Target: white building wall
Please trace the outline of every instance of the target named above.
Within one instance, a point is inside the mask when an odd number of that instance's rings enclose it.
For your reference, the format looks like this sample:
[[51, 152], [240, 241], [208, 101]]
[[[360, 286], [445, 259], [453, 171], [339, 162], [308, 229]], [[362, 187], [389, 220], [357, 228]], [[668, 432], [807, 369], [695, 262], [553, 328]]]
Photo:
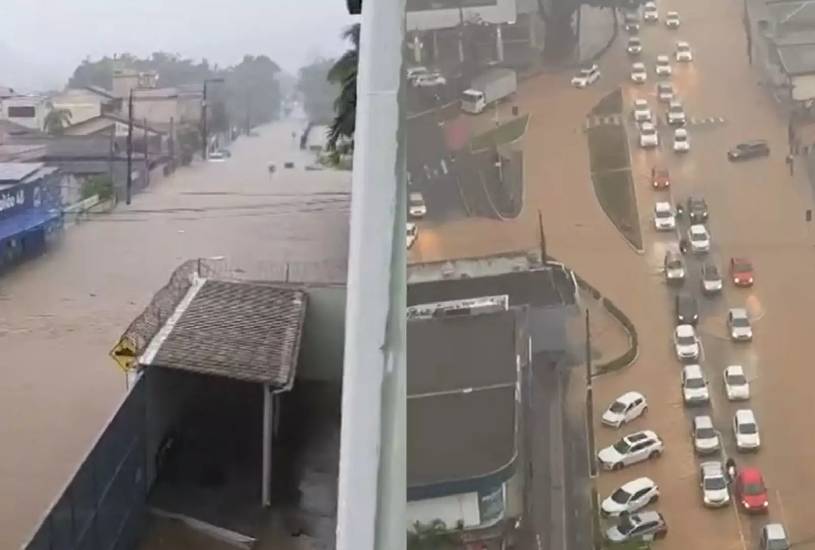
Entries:
[[808, 75], [797, 76], [792, 78], [792, 99], [799, 101], [806, 101], [811, 99], [815, 99], [815, 74]]
[[465, 528], [476, 527], [481, 524], [480, 517], [478, 492], [461, 494], [408, 502], [406, 512], [407, 528], [411, 529], [415, 523], [428, 524], [436, 520], [442, 520], [448, 528], [454, 529], [460, 521]]
[[487, 6], [457, 8], [419, 11], [407, 11], [406, 16], [406, 31], [422, 31], [449, 28], [458, 26], [461, 22], [462, 16], [464, 21], [479, 21], [487, 23], [505, 23], [515, 21], [517, 16], [516, 0], [496, 0], [495, 5]]
[[[0, 111], [0, 115], [4, 120], [8, 120], [34, 130], [43, 130], [45, 117], [48, 111], [45, 98], [40, 96], [19, 96], [11, 98], [4, 99]], [[23, 117], [13, 116], [16, 107], [30, 107], [34, 108], [34, 113], [32, 117], [27, 116]]]

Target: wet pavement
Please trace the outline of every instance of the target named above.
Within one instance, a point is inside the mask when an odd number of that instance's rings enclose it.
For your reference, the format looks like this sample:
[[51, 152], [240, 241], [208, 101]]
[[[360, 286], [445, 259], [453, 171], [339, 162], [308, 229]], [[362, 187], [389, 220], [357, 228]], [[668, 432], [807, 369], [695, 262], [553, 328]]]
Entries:
[[[644, 392], [649, 400], [649, 414], [619, 432], [596, 425], [597, 448], [613, 443], [621, 433], [652, 428], [665, 440], [666, 452], [660, 459], [596, 478], [601, 498], [625, 481], [646, 474], [661, 486], [662, 496], [657, 507], [665, 516], [671, 531], [659, 548], [684, 550], [698, 547], [722, 549], [755, 548], [760, 527], [773, 519], [784, 523], [793, 542], [811, 541], [815, 535], [809, 502], [815, 489], [815, 473], [809, 466], [815, 454], [815, 441], [809, 434], [808, 406], [813, 382], [807, 342], [815, 300], [810, 285], [815, 276], [815, 235], [804, 221], [804, 211], [812, 206], [811, 190], [800, 162], [793, 178], [785, 166], [787, 122], [783, 111], [757, 83], [761, 76], [747, 64], [739, 2], [714, 3], [662, 1], [659, 12], [676, 9], [682, 17], [682, 29], [669, 32], [662, 24], [643, 27], [644, 59], [649, 67], [649, 84], [639, 87], [627, 83], [630, 62], [624, 52], [624, 34], [599, 63], [604, 75], [595, 87], [580, 91], [568, 87], [568, 76], [545, 75], [526, 82], [519, 93], [520, 110], [533, 115], [524, 143], [527, 182], [525, 208], [517, 222], [466, 220], [423, 227], [410, 261], [487, 254], [537, 245], [536, 208], [541, 208], [549, 252], [593, 283], [631, 318], [639, 333], [641, 350], [635, 365], [594, 380], [595, 415], [617, 395], [633, 388]], [[763, 447], [757, 454], [735, 456], [737, 463], [760, 467], [770, 491], [769, 516], [746, 516], [732, 507], [709, 511], [702, 506], [696, 463], [689, 436], [691, 412], [682, 405], [679, 386], [679, 366], [671, 347], [674, 290], [665, 285], [660, 266], [666, 247], [676, 245], [676, 237], [656, 234], [649, 218], [658, 195], [647, 186], [651, 165], [665, 163], [672, 172], [674, 202], [693, 192], [703, 193], [711, 211], [709, 226], [714, 245], [710, 257], [725, 275], [730, 256], [751, 257], [756, 270], [756, 287], [738, 290], [726, 281], [723, 295], [710, 299], [700, 297], [698, 278], [699, 260], [689, 259], [691, 278], [684, 286], [703, 303], [700, 329], [704, 350], [702, 364], [711, 386], [711, 411], [728, 453], [735, 455], [730, 421], [737, 406], [725, 401], [720, 372], [728, 364], [743, 363], [752, 383], [752, 398], [746, 406], [754, 408], [761, 429]], [[694, 63], [677, 68], [672, 80], [693, 122], [689, 127], [692, 151], [683, 158], [671, 153], [663, 131], [663, 148], [648, 153], [632, 147], [632, 164], [646, 249], [642, 256], [629, 249], [600, 209], [591, 189], [585, 140], [581, 128], [584, 116], [598, 99], [621, 83], [627, 98], [626, 117], [633, 97], [645, 96], [655, 109], [653, 62], [658, 53], [671, 54], [675, 40], [688, 40], [694, 49]], [[724, 338], [726, 308], [746, 305], [754, 319], [754, 342], [736, 345]], [[773, 152], [769, 158], [732, 165], [725, 158], [726, 150], [737, 142], [758, 138], [768, 139]]]
[[[0, 548], [13, 548], [23, 543], [55, 500], [118, 405], [125, 392], [125, 377], [108, 355], [113, 343], [180, 263], [193, 257], [222, 258], [216, 262], [227, 277], [284, 280], [287, 272], [292, 280], [344, 281], [347, 255], [350, 173], [303, 170], [313, 156], [298, 149], [290, 134], [303, 128], [302, 121], [286, 121], [259, 130], [259, 137], [243, 137], [232, 146], [233, 158], [223, 163], [197, 163], [155, 183], [144, 193], [136, 195], [131, 206], [120, 205], [112, 214], [100, 215], [70, 228], [59, 247], [0, 278], [0, 367], [3, 377], [0, 399], [0, 440], [4, 442], [0, 463]], [[277, 162], [277, 174], [269, 176], [267, 162]], [[284, 159], [296, 162], [293, 170], [282, 169]]]

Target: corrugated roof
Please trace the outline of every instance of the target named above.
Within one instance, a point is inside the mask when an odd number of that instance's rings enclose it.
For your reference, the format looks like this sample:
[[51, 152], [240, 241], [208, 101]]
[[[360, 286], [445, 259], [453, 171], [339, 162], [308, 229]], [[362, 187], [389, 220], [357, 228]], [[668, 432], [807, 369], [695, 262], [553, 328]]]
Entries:
[[142, 364], [183, 370], [203, 374], [216, 375], [253, 382], [267, 383], [278, 388], [288, 388], [294, 380], [306, 305], [306, 293], [301, 290], [258, 283], [204, 280], [202, 284], [193, 284], [177, 306], [175, 312], [153, 338], [142, 356]]
[[16, 182], [21, 181], [44, 166], [44, 164], [42, 163], [4, 162], [6, 163], [0, 163], [0, 182]]

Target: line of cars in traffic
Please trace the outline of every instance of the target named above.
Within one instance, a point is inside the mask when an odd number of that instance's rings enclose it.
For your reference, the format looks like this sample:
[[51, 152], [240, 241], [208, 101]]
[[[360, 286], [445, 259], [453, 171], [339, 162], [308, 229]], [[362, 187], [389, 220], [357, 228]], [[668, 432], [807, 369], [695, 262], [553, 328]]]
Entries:
[[[767, 512], [769, 505], [768, 493], [760, 469], [748, 467], [737, 470], [729, 459], [727, 469], [722, 462], [708, 457], [724, 453], [722, 437], [709, 414], [698, 414], [692, 418], [690, 432], [695, 453], [705, 459], [698, 465], [698, 478], [703, 504], [707, 507], [722, 507], [731, 503], [731, 492], [739, 508], [747, 512]], [[659, 486], [649, 477], [639, 477], [624, 484], [603, 500], [600, 507], [603, 517], [619, 519], [606, 530], [606, 538], [612, 542], [659, 539], [667, 535], [668, 527], [663, 516], [658, 511], [646, 509], [659, 500]], [[680, 380], [683, 403], [688, 407], [710, 402], [709, 385], [701, 365], [702, 345], [695, 328], [699, 320], [699, 308], [695, 297], [690, 292], [680, 291], [674, 297], [676, 323], [673, 336], [675, 354], [682, 365]], [[691, 252], [695, 256], [707, 255], [711, 248], [711, 235], [707, 228], [708, 208], [703, 196], [690, 196], [686, 203], [689, 225], [686, 236], [680, 240], [679, 250], [669, 249], [664, 260], [664, 272], [667, 282], [675, 285], [683, 283], [686, 277], [685, 252]], [[597, 453], [598, 462], [604, 470], [615, 470], [661, 456], [666, 445], [654, 431], [645, 429], [625, 435]], [[616, 429], [646, 414], [648, 408], [647, 397], [638, 391], [629, 391], [614, 400], [600, 417], [602, 424]], [[674, 152], [688, 152], [690, 145], [685, 125], [687, 118], [670, 82], [662, 81], [657, 84], [657, 96], [660, 102], [667, 103], [666, 122], [674, 127]], [[744, 407], [735, 411], [732, 420], [732, 432], [738, 452], [759, 450], [761, 443], [758, 422], [752, 409]], [[750, 401], [750, 385], [742, 365], [728, 364], [721, 373], [726, 399], [733, 402]], [[659, 135], [647, 99], [636, 99], [634, 103], [632, 115], [640, 130], [639, 143], [642, 148], [659, 147]], [[751, 341], [753, 336], [749, 316], [745, 308], [736, 307], [728, 311], [726, 322], [729, 337], [733, 342]], [[657, 231], [678, 231], [677, 217], [686, 209], [680, 207], [675, 210], [670, 200], [658, 200], [654, 208], [654, 226]], [[702, 295], [711, 297], [723, 292], [724, 285], [718, 267], [711, 260], [703, 260], [700, 267]], [[787, 536], [782, 524], [770, 523], [762, 527], [759, 544], [763, 550], [788, 548]], [[729, 276], [736, 288], [754, 285], [753, 265], [746, 258], [730, 258]], [[728, 153], [728, 160], [735, 161], [769, 155], [769, 148], [763, 140], [738, 145]], [[631, 57], [638, 57], [643, 50], [637, 13], [628, 13], [624, 21], [626, 30], [631, 33], [626, 50]], [[670, 189], [670, 173], [665, 169], [653, 169], [650, 185], [657, 191]], [[629, 78], [636, 84], [644, 84], [649, 76], [644, 62], [635, 61]], [[693, 53], [688, 42], [678, 41], [673, 58], [678, 62], [693, 61]], [[657, 77], [670, 77], [673, 72], [667, 55], [658, 55], [654, 69]], [[647, 2], [643, 10], [643, 21], [653, 23], [660, 19], [655, 3]], [[679, 13], [669, 12], [666, 16], [666, 27], [674, 29], [679, 27]]]

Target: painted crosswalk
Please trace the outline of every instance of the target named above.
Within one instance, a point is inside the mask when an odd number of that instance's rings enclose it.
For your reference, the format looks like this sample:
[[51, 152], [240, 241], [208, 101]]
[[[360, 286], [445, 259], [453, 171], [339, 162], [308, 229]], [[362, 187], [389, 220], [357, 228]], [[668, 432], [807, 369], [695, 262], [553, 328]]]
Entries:
[[622, 123], [622, 119], [621, 115], [608, 115], [604, 116], [588, 116], [584, 124], [584, 130], [588, 130], [600, 126], [606, 126], [611, 125], [618, 126]]

